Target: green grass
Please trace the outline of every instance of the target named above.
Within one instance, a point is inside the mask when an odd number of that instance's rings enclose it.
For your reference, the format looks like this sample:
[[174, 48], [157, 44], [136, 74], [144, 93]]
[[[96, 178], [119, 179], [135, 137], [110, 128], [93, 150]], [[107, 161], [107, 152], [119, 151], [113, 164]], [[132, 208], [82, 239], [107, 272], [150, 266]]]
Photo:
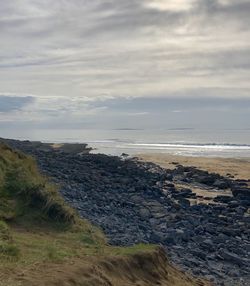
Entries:
[[5, 259], [5, 258], [9, 260], [9, 259], [14, 258], [18, 258], [19, 254], [19, 248], [15, 245], [11, 243], [5, 242], [0, 241], [0, 258]]
[[[31, 243], [29, 247], [39, 248], [41, 245], [35, 243], [36, 240], [32, 241], [32, 232], [44, 232], [48, 234], [46, 238], [49, 244], [41, 248], [43, 253], [42, 258], [47, 252], [47, 256], [53, 260], [67, 256], [67, 252], [59, 252], [57, 247], [52, 246], [56, 243], [49, 237], [60, 237], [60, 235], [76, 239], [76, 238], [84, 244], [105, 244], [105, 239], [100, 230], [94, 227], [85, 220], [79, 218], [75, 211], [67, 205], [59, 194], [56, 186], [52, 185], [47, 178], [40, 174], [34, 159], [19, 152], [13, 150], [7, 146], [0, 143], [0, 252], [6, 256], [14, 256], [20, 249], [20, 253], [26, 255], [24, 249], [26, 239]], [[18, 229], [15, 234], [13, 239], [10, 234], [9, 225], [13, 230]], [[62, 250], [63, 246], [59, 242], [59, 246]], [[25, 238], [21, 241], [22, 233]], [[70, 249], [69, 253], [72, 253], [72, 249]], [[32, 230], [31, 233], [26, 230]], [[40, 234], [39, 239], [43, 237]]]
[[45, 177], [40, 174], [37, 168], [36, 163], [32, 158], [21, 153], [14, 151], [4, 144], [0, 144], [0, 195], [1, 199], [0, 208], [0, 219], [14, 219], [28, 213], [33, 212], [32, 208], [39, 209], [42, 215], [52, 219], [71, 224], [76, 222], [77, 217], [74, 211], [66, 204], [59, 194], [55, 186], [51, 185]]
[[9, 227], [4, 221], [0, 220], [0, 259], [6, 259], [15, 258], [17, 259], [19, 255], [19, 251], [18, 247], [14, 244], [12, 235], [11, 234]]
[[[15, 277], [15, 273], [32, 273], [32, 268], [34, 265], [61, 264], [68, 260], [81, 259], [88, 261], [92, 258], [102, 258], [110, 256], [124, 256], [142, 252], [155, 250], [155, 246], [141, 244], [131, 247], [126, 248], [120, 247], [112, 247], [107, 244], [105, 237], [101, 231], [84, 219], [80, 219], [74, 210], [66, 204], [60, 195], [56, 187], [50, 183], [48, 179], [40, 174], [34, 159], [19, 152], [13, 150], [7, 146], [0, 143], [0, 286], [3, 285], [12, 285], [12, 280], [17, 282]], [[5, 284], [1, 284], [2, 278]]]
[[0, 220], [0, 240], [3, 241], [7, 241], [11, 239], [9, 228], [7, 224], [3, 221]]
[[129, 247], [113, 247], [109, 250], [110, 252], [110, 254], [115, 255], [123, 256], [126, 255], [133, 255], [138, 253], [151, 252], [155, 250], [156, 249], [156, 245], [150, 244], [139, 244]]

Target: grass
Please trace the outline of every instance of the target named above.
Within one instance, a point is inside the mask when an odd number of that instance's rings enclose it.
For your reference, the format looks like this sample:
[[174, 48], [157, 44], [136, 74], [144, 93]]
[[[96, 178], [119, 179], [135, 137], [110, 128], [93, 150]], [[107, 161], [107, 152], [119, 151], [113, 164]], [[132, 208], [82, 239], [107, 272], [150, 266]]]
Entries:
[[141, 253], [150, 252], [154, 251], [156, 249], [156, 245], [150, 244], [138, 244], [130, 247], [112, 247], [114, 248], [110, 249], [110, 253], [114, 255], [122, 256], [127, 255], [125, 256], [133, 255], [137, 253]]
[[[32, 262], [39, 257], [43, 259], [59, 260], [71, 255], [77, 251], [74, 250], [84, 245], [96, 245], [105, 244], [105, 238], [101, 231], [93, 226], [85, 220], [79, 218], [75, 211], [67, 205], [59, 194], [57, 188], [49, 182], [47, 178], [39, 173], [36, 163], [34, 159], [19, 152], [13, 150], [4, 144], [0, 144], [0, 249], [1, 259], [0, 264], [7, 257], [18, 257], [20, 252], [19, 262], [23, 264], [23, 260]], [[71, 241], [77, 242], [77, 246], [69, 243]]]
[[[106, 244], [106, 240], [102, 232], [84, 219], [80, 219], [74, 210], [66, 204], [59, 194], [57, 189], [54, 185], [50, 184], [48, 179], [40, 174], [34, 159], [22, 153], [13, 150], [7, 146], [0, 143], [0, 267], [4, 265], [15, 266], [25, 266], [48, 261], [59, 261], [72, 257], [115, 255], [129, 255], [139, 251], [151, 250], [153, 246], [145, 245], [140, 245], [128, 248], [115, 247], [111, 247]], [[16, 262], [12, 261], [15, 256]]]
[[8, 226], [4, 221], [0, 220], [0, 259], [5, 260], [6, 258], [10, 260], [11, 259], [17, 259], [19, 255], [19, 251], [18, 247], [14, 244], [12, 235]]
[[36, 163], [32, 158], [21, 153], [14, 151], [4, 144], [0, 144], [0, 195], [1, 199], [0, 210], [0, 219], [13, 219], [21, 216], [30, 213], [30, 209], [35, 208], [40, 210], [40, 215], [42, 214], [48, 218], [71, 224], [77, 221], [77, 217], [74, 211], [68, 206], [65, 203], [54, 186], [49, 183], [47, 179], [39, 173]]

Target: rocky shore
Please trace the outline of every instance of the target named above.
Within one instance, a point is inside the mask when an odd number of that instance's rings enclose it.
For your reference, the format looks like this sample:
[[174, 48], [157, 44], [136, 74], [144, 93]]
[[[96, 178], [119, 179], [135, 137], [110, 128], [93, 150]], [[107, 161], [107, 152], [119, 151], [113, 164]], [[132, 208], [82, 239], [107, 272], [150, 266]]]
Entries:
[[[11, 147], [19, 149], [35, 157], [42, 171], [60, 185], [61, 193], [64, 197], [81, 215], [102, 228], [109, 239], [110, 243], [116, 245], [129, 245], [141, 242], [146, 243], [157, 243], [163, 245], [172, 261], [184, 270], [213, 281], [217, 285], [250, 285], [250, 195], [249, 180], [237, 180], [200, 170], [192, 166], [186, 167], [177, 164], [173, 170], [162, 168], [152, 163], [141, 162], [135, 158], [129, 159], [96, 154], [90, 154], [86, 151], [79, 155], [75, 152], [68, 152], [59, 148], [42, 148], [28, 141], [23, 142], [12, 140], [6, 141]], [[219, 193], [215, 198], [207, 197], [208, 192]], [[195, 187], [204, 192], [204, 196], [194, 192]]]

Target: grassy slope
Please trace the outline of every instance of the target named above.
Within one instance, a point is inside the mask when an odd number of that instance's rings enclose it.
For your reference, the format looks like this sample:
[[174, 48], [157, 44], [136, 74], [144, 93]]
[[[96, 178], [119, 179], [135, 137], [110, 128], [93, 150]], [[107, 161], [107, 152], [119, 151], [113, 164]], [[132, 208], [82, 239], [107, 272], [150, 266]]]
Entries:
[[110, 247], [106, 243], [105, 238], [101, 231], [84, 220], [80, 219], [77, 215], [63, 200], [58, 193], [55, 187], [48, 183], [47, 179], [40, 175], [33, 159], [21, 153], [14, 151], [4, 144], [0, 144], [0, 286], [39, 285], [152, 285], [153, 281], [157, 281], [163, 285], [203, 285], [202, 283], [180, 273], [165, 261], [165, 256], [157, 250], [155, 246], [147, 245], [139, 245], [129, 248]]

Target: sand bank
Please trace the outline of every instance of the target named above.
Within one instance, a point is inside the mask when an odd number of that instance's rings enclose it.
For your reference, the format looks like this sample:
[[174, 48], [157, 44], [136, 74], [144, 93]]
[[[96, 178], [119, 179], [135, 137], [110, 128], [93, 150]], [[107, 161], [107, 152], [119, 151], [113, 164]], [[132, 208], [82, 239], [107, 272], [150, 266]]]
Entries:
[[175, 168], [176, 163], [186, 166], [195, 166], [199, 168], [210, 172], [214, 172], [218, 173], [223, 176], [232, 175], [236, 179], [250, 179], [250, 158], [241, 159], [227, 158], [190, 157], [188, 157], [175, 155], [154, 153], [148, 154], [139, 154], [138, 157], [145, 161], [153, 162], [165, 168], [171, 169]]

